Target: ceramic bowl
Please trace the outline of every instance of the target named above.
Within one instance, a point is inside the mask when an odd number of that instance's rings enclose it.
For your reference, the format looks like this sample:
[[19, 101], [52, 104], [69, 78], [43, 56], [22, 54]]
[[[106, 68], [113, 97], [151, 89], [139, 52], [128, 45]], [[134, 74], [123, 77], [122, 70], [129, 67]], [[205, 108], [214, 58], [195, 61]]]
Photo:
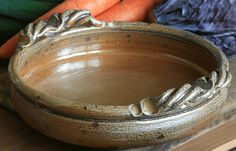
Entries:
[[144, 146], [162, 143], [190, 135], [208, 123], [211, 118], [215, 116], [225, 102], [231, 78], [229, 71], [228, 62], [222, 51], [207, 41], [191, 33], [174, 29], [156, 24], [119, 22], [107, 23], [94, 19], [88, 10], [70, 10], [60, 14], [54, 15], [47, 21], [29, 24], [21, 33], [21, 39], [16, 52], [11, 59], [9, 67], [10, 87], [10, 98], [1, 101], [7, 106], [11, 105], [24, 121], [42, 133], [53, 138], [69, 143], [92, 147], [125, 147]]

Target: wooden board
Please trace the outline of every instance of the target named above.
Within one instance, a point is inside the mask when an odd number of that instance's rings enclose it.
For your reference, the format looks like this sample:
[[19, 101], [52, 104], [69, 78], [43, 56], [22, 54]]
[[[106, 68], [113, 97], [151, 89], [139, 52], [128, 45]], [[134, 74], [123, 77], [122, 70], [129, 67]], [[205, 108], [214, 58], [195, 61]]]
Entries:
[[236, 119], [233, 120], [228, 122], [208, 132], [198, 136], [195, 138], [180, 145], [174, 149], [172, 150], [175, 151], [196, 151], [213, 150], [215, 149], [216, 150], [223, 149], [220, 151], [223, 151], [227, 149], [228, 150], [235, 147], [236, 145], [236, 141], [232, 141], [236, 139], [236, 129], [235, 131], [236, 123]]

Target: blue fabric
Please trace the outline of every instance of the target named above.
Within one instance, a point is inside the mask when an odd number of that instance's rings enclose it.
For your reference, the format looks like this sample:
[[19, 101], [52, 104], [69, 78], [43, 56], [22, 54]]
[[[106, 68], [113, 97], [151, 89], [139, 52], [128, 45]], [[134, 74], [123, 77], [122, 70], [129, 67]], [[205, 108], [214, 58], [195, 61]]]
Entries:
[[226, 55], [230, 56], [236, 53], [236, 0], [167, 0], [162, 4], [154, 9], [154, 14], [158, 23], [166, 25], [180, 29], [187, 30], [195, 33], [209, 40], [222, 49]]

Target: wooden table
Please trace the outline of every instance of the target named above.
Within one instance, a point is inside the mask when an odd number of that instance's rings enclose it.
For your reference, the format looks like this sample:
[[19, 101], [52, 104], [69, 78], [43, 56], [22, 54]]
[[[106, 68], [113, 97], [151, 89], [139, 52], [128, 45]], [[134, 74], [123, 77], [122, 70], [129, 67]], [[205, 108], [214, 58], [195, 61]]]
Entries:
[[[211, 130], [206, 133], [200, 135], [191, 140], [184, 143], [175, 147], [174, 147], [173, 151], [199, 151], [219, 149], [222, 151], [225, 151], [226, 149], [227, 148], [223, 149], [224, 145], [225, 144], [231, 141], [236, 139], [236, 129], [235, 131], [236, 123], [236, 119], [232, 119], [234, 120], [231, 120], [218, 127]], [[236, 141], [235, 143], [233, 142], [235, 144], [230, 145], [227, 149], [228, 150], [236, 146]]]
[[[145, 150], [143, 151], [164, 150], [169, 149], [179, 151], [210, 150], [230, 141], [236, 137], [236, 131], [234, 127], [236, 127], [236, 78], [233, 79], [232, 86], [230, 90], [228, 101], [219, 115], [212, 121], [208, 127], [194, 136], [189, 138], [186, 138], [168, 143], [157, 146], [143, 147], [145, 148], [128, 149], [138, 151]], [[95, 150], [91, 148], [86, 148], [68, 144], [55, 140], [41, 134], [35, 130], [31, 128], [14, 113], [8, 111], [1, 107], [0, 108], [0, 151], [63, 151], [67, 151], [90, 150]], [[230, 59], [231, 71], [234, 77], [236, 77], [236, 59]], [[3, 67], [0, 67], [0, 72], [4, 71]], [[1, 64], [6, 64], [5, 62]]]

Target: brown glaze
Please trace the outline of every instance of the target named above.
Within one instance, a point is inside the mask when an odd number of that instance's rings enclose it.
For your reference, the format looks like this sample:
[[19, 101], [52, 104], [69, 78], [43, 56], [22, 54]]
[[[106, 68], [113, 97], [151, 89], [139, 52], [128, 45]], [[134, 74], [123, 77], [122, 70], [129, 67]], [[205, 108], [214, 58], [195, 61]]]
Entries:
[[[21, 39], [17, 51], [10, 61], [9, 72], [11, 83], [10, 93], [11, 99], [1, 91], [0, 95], [8, 98], [7, 102], [11, 100], [16, 112], [31, 126], [46, 135], [65, 142], [92, 147], [126, 147], [150, 145], [170, 141], [191, 134], [210, 120], [221, 108], [226, 99], [231, 77], [227, 60], [223, 53], [211, 44], [197, 36], [184, 31], [180, 31], [159, 25], [140, 23], [106, 23], [95, 20], [88, 10], [69, 10], [62, 14], [58, 14], [45, 21], [30, 24], [21, 34]], [[203, 75], [199, 80], [193, 81]], [[157, 96], [163, 91], [162, 96]], [[148, 98], [153, 95], [157, 97]]]
[[[62, 42], [51, 45], [45, 48], [30, 61], [22, 68], [20, 74], [28, 85], [48, 95], [54, 96], [79, 102], [101, 105], [128, 105], [133, 103], [137, 103], [143, 98], [151, 96], [158, 96], [167, 89], [180, 86], [186, 83], [191, 83], [199, 77], [207, 74], [213, 63], [201, 67], [201, 62], [198, 63], [195, 59], [200, 60], [201, 48], [192, 46], [187, 43], [177, 41], [169, 41], [173, 38], [158, 36], [152, 34], [134, 33], [121, 33], [114, 32], [114, 33], [92, 34], [80, 37], [69, 41], [64, 39]], [[177, 57], [181, 53], [185, 53], [186, 59]], [[197, 58], [192, 58], [194, 54]], [[193, 50], [190, 53], [189, 49]], [[200, 54], [195, 54], [196, 52]]]

